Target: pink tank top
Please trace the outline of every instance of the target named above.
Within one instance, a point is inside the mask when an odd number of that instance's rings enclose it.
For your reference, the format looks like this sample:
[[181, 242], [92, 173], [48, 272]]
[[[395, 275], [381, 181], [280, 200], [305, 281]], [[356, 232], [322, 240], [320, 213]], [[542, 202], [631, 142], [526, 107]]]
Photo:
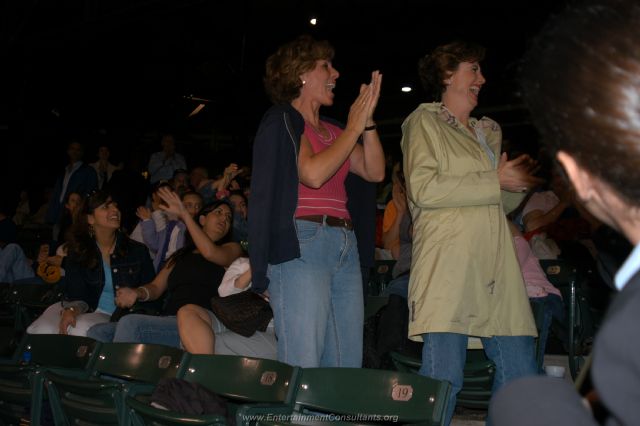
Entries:
[[[332, 177], [323, 184], [320, 188], [316, 189], [308, 187], [301, 183], [298, 186], [298, 203], [295, 215], [297, 217], [311, 215], [327, 215], [342, 218], [351, 218], [346, 207], [347, 199], [346, 189], [344, 183], [350, 168], [350, 162], [348, 158]], [[317, 153], [322, 151], [332, 144], [338, 136], [343, 132], [341, 128], [325, 122], [321, 122], [324, 127], [330, 132], [330, 138], [326, 140], [323, 136], [319, 135], [311, 126], [305, 123], [305, 127], [304, 134], [310, 142], [313, 152]]]

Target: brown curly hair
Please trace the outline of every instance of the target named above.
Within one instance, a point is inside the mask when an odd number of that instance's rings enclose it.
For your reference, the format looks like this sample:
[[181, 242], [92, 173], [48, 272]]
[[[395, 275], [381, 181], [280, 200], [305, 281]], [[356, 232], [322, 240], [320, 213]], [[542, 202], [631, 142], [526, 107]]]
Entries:
[[300, 75], [313, 69], [317, 60], [332, 60], [334, 56], [334, 49], [326, 40], [318, 41], [308, 35], [304, 35], [279, 47], [277, 51], [268, 58], [266, 64], [266, 73], [264, 79], [265, 90], [273, 103], [278, 104], [290, 102], [299, 96], [302, 85]]
[[430, 100], [436, 101], [440, 101], [446, 86], [444, 82], [458, 67], [461, 62], [479, 62], [483, 60], [485, 55], [485, 48], [477, 44], [463, 41], [456, 41], [436, 47], [433, 51], [419, 60], [418, 67], [418, 73], [422, 84]]

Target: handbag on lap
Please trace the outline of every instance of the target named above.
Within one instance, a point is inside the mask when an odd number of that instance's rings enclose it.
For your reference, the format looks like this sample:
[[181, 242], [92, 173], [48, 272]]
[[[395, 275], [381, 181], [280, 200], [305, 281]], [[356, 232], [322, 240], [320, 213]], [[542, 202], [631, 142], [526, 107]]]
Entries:
[[266, 331], [268, 324], [273, 317], [273, 313], [269, 304], [264, 298], [252, 291], [243, 291], [243, 292], [223, 297], [212, 297], [211, 304], [212, 311], [215, 315], [223, 324], [228, 329], [245, 337], [250, 337], [257, 331]]

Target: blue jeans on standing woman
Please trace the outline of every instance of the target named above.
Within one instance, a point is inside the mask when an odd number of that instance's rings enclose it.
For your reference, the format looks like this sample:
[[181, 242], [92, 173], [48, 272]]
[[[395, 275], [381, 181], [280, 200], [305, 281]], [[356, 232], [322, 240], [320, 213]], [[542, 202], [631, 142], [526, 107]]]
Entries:
[[[418, 374], [441, 380], [449, 381], [452, 386], [446, 414], [445, 425], [449, 425], [452, 418], [456, 402], [456, 397], [463, 384], [463, 374], [467, 351], [468, 335], [453, 333], [427, 333], [423, 335], [422, 365]], [[492, 390], [494, 394], [502, 386], [509, 381], [520, 377], [537, 375], [537, 366], [535, 360], [535, 341], [533, 336], [494, 336], [481, 338], [482, 344], [487, 357], [494, 362], [496, 368]]]
[[363, 324], [364, 319], [363, 294], [357, 244], [354, 232], [344, 228], [302, 220], [295, 220], [301, 254], [300, 258], [274, 265], [270, 264], [268, 270], [270, 302], [274, 315], [275, 329], [278, 341], [278, 359], [289, 364], [303, 367], [361, 367], [362, 358]]

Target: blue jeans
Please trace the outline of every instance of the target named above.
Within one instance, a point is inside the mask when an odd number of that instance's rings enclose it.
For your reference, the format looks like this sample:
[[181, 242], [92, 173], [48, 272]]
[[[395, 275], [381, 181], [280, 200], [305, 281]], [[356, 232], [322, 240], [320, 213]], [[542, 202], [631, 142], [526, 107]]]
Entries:
[[0, 249], [0, 282], [12, 283], [16, 280], [35, 277], [35, 273], [22, 249], [18, 244], [11, 243]]
[[[449, 424], [452, 418], [458, 392], [462, 389], [463, 381], [463, 372], [466, 359], [468, 336], [455, 333], [427, 333], [423, 335], [422, 365], [419, 374], [441, 380], [446, 380], [450, 382], [452, 387], [446, 414], [445, 426]], [[535, 360], [535, 341], [533, 336], [495, 336], [490, 338], [486, 337], [481, 338], [482, 344], [487, 357], [496, 364], [496, 369], [492, 391], [494, 393], [507, 382], [519, 377], [537, 375], [537, 368]]]
[[394, 294], [402, 297], [407, 300], [408, 296], [408, 290], [410, 274], [406, 273], [399, 276], [390, 281], [388, 285], [383, 292], [383, 295], [388, 296]]
[[274, 315], [275, 330], [278, 340], [278, 359], [289, 364], [304, 367], [360, 367], [362, 362], [363, 325], [364, 318], [363, 294], [357, 244], [353, 231], [302, 220], [296, 220], [297, 233], [302, 257], [279, 264], [270, 265], [268, 270], [270, 302]]
[[87, 336], [102, 342], [119, 342], [148, 343], [159, 344], [176, 347], [180, 347], [180, 341], [177, 324], [177, 320], [175, 316], [157, 316], [138, 314], [131, 314], [123, 316], [118, 322], [112, 322], [95, 325], [88, 330]]
[[[562, 298], [555, 294], [548, 294], [546, 297], [530, 298], [530, 303], [543, 304], [544, 308], [544, 314], [542, 327], [539, 331], [539, 338], [538, 351], [536, 355], [536, 358], [543, 361], [550, 328], [554, 317], [559, 321], [563, 321], [564, 317], [564, 306]], [[539, 373], [543, 372], [541, 364]]]

